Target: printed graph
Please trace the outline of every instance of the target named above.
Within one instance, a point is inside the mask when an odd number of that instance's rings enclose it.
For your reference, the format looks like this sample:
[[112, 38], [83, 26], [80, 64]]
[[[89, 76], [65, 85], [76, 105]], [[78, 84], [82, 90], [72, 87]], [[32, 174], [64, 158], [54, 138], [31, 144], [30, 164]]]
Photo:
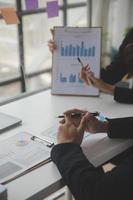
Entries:
[[60, 79], [59, 79], [61, 83], [75, 83], [79, 82], [77, 83], [82, 83], [84, 82], [80, 79], [79, 74], [78, 72], [78, 74], [72, 73], [71, 73], [67, 76], [66, 76], [61, 73], [60, 74]]
[[73, 56], [79, 57], [77, 56], [83, 57], [81, 56], [86, 57], [95, 57], [96, 46], [86, 47], [83, 41], [81, 41], [81, 43], [74, 46], [71, 44], [63, 46], [63, 41], [61, 41], [61, 56], [70, 56], [75, 57]]

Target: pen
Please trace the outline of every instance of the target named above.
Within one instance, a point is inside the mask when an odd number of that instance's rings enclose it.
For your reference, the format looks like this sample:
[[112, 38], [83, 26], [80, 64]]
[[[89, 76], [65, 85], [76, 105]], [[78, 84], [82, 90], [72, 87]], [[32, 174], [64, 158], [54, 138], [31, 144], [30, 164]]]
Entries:
[[[84, 64], [83, 63], [79, 57], [77, 57], [78, 60], [82, 67], [84, 68]], [[89, 78], [87, 79], [89, 84], [89, 85], [93, 85], [92, 84]]]
[[[71, 113], [71, 117], [74, 118], [76, 118], [84, 116], [86, 113]], [[99, 116], [100, 113], [98, 112], [97, 112], [90, 113], [94, 116]], [[58, 116], [56, 117], [58, 118], [64, 118], [64, 115], [60, 115]]]
[[82, 67], [84, 67], [84, 65], [82, 61], [81, 61], [79, 57], [77, 58]]

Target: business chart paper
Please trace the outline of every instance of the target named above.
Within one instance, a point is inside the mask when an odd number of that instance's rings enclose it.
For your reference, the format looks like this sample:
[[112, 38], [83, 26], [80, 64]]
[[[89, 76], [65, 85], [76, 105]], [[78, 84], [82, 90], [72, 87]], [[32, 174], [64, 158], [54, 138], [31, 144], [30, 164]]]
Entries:
[[106, 133], [99, 133], [95, 134], [90, 134], [90, 136], [84, 140], [81, 146], [83, 151], [83, 152], [88, 160], [96, 167], [100, 166], [108, 161], [114, 157], [125, 151], [127, 149], [133, 145], [133, 140], [131, 139], [112, 139], [108, 137]]
[[85, 65], [89, 64], [90, 67], [96, 77], [100, 77], [100, 67], [101, 45], [101, 28], [97, 27], [90, 27], [92, 28], [84, 27], [55, 27], [55, 30], [54, 39], [56, 43], [57, 47], [53, 54], [52, 80], [52, 94], [75, 95], [90, 95], [94, 96], [99, 94], [99, 90], [94, 87], [91, 85], [87, 85], [80, 79], [80, 75], [81, 65], [78, 60], [78, 56], [83, 63]]
[[47, 147], [45, 141], [41, 140], [37, 138], [36, 139], [32, 139], [32, 138], [36, 137], [31, 134], [26, 132], [22, 132], [0, 142], [0, 183], [2, 183], [8, 181], [21, 174], [22, 173], [24, 173], [31, 168], [38, 165], [40, 163], [49, 159], [50, 159], [50, 151], [51, 149]]

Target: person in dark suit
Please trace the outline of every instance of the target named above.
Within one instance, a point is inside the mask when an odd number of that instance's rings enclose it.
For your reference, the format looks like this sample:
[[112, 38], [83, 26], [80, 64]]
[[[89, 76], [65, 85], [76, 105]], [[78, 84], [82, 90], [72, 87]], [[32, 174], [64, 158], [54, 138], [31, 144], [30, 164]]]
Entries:
[[[126, 75], [131, 76], [133, 75], [133, 27], [126, 36], [123, 41], [116, 56], [114, 58], [110, 65], [105, 68], [106, 69], [101, 69], [101, 79], [99, 79], [95, 76], [91, 70], [91, 66], [87, 65], [81, 69], [80, 73], [80, 77], [88, 86], [91, 80], [93, 86], [104, 92], [109, 94], [114, 95], [114, 100], [124, 103], [133, 103], [133, 89], [124, 88], [114, 85], [118, 82]], [[53, 40], [49, 40], [48, 45], [51, 52], [52, 52], [56, 49], [56, 45], [54, 41]]]
[[129, 200], [133, 199], [133, 155], [122, 163], [111, 170], [111, 171], [104, 173], [101, 167], [95, 168], [84, 155], [80, 146], [83, 138], [84, 132], [86, 129], [93, 134], [99, 132], [106, 132], [110, 138], [133, 138], [133, 117], [110, 119], [106, 122], [101, 122], [91, 114], [87, 112], [80, 121], [78, 121], [72, 118], [71, 115], [72, 110], [65, 113], [65, 118], [61, 121], [59, 126], [57, 138], [58, 144], [54, 146], [51, 152], [51, 158], [58, 168], [62, 176], [65, 183], [69, 188], [76, 200]]

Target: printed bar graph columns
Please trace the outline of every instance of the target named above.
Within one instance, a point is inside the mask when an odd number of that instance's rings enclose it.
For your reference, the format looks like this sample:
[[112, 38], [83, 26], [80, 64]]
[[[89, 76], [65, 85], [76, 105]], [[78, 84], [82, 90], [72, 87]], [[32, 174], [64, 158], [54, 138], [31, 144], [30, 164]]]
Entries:
[[67, 45], [63, 46], [63, 42], [61, 42], [61, 56], [73, 56], [73, 57], [75, 56], [80, 57], [78, 56], [83, 57], [81, 56], [88, 57], [94, 57], [95, 55], [96, 47], [94, 46], [89, 47], [85, 48], [85, 45], [83, 41], [81, 41], [80, 45], [73, 46], [72, 44]]
[[83, 56], [84, 44], [83, 40], [81, 43], [80, 57], [81, 56]]
[[92, 55], [94, 58], [95, 54], [95, 47], [93, 45], [92, 50]]

